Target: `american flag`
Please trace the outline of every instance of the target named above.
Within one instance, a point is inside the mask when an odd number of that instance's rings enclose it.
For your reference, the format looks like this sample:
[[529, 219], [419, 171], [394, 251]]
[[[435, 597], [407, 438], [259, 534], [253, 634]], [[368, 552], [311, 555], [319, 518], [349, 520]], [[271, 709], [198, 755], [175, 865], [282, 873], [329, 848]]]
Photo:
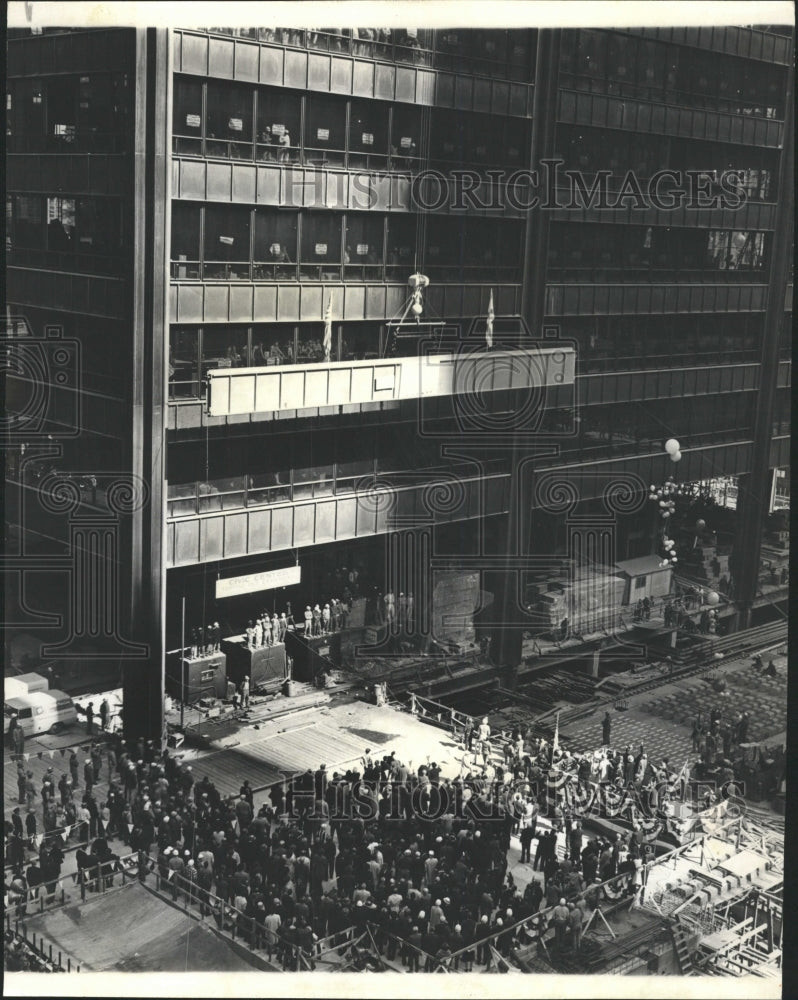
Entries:
[[493, 290], [491, 289], [487, 315], [486, 328], [486, 346], [491, 349], [493, 345], [493, 326], [495, 314], [494, 313]]
[[332, 343], [332, 291], [330, 293], [324, 319], [324, 337], [323, 342], [324, 356], [324, 360], [330, 362]]

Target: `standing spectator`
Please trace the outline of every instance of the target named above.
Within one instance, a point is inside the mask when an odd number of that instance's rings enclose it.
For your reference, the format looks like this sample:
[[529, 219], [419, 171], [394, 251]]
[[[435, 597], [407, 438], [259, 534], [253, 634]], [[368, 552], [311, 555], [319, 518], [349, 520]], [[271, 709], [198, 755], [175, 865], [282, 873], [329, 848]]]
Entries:
[[100, 709], [101, 727], [102, 731], [107, 731], [110, 713], [110, 707], [107, 698], [104, 698], [101, 704]]
[[25, 819], [25, 825], [28, 847], [30, 850], [34, 850], [37, 833], [37, 822], [35, 813], [30, 807]]
[[581, 949], [582, 928], [584, 915], [582, 910], [579, 906], [572, 902], [569, 906], [568, 926], [570, 927], [572, 938], [572, 949], [574, 953], [578, 953]]
[[479, 727], [478, 734], [478, 749], [482, 756], [485, 763], [488, 762], [490, 754], [490, 744], [491, 730], [488, 721], [488, 717], [483, 717], [482, 721]]
[[562, 951], [565, 947], [566, 931], [570, 918], [570, 912], [564, 897], [561, 897], [558, 904], [554, 908], [552, 914], [552, 919], [555, 931], [555, 944], [558, 950]]
[[531, 863], [531, 843], [535, 836], [538, 807], [534, 799], [529, 798], [526, 803], [520, 821], [521, 863]]
[[84, 782], [86, 790], [86, 795], [90, 794], [95, 781], [94, 766], [90, 755], [87, 752], [84, 762]]
[[250, 694], [250, 685], [249, 676], [245, 675], [241, 683], [240, 689], [241, 699], [241, 705], [245, 710], [249, 708]]
[[28, 810], [32, 810], [36, 795], [32, 771], [27, 771], [25, 783], [25, 802]]
[[611, 738], [611, 717], [608, 711], [605, 714], [602, 724], [602, 740], [603, 746], [608, 747], [610, 746]]
[[94, 709], [93, 702], [90, 702], [86, 708], [86, 735], [93, 735], [93, 731]]

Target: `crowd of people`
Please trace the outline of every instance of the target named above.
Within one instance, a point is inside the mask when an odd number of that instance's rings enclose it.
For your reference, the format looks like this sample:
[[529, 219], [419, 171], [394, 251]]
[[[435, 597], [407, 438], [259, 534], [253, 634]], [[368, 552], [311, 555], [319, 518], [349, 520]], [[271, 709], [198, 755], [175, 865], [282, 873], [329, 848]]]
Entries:
[[[579, 952], [582, 925], [600, 897], [600, 882], [638, 869], [647, 847], [638, 828], [623, 838], [586, 839], [579, 818], [561, 796], [554, 802], [546, 797], [550, 774], [575, 768], [583, 778], [582, 759], [516, 731], [507, 743], [503, 759], [494, 749], [487, 720], [463, 737], [464, 758], [460, 777], [445, 778], [435, 761], [413, 768], [393, 753], [377, 758], [366, 751], [359, 767], [329, 774], [323, 765], [273, 789], [256, 811], [252, 790], [245, 781], [237, 796], [223, 796], [207, 776], [196, 782], [190, 765], [151, 744], [110, 737], [104, 750], [95, 744], [83, 767], [87, 787], [80, 806], [69, 813], [71, 776], [46, 774], [42, 790], [43, 805], [60, 789], [64, 823], [74, 818], [92, 849], [79, 851], [77, 878], [112, 874], [120, 858], [108, 844], [115, 837], [157, 872], [163, 886], [191, 895], [203, 913], [235, 929], [289, 969], [313, 960], [316, 943], [327, 937], [346, 950], [348, 929], [369, 930], [380, 954], [410, 971], [431, 971], [441, 965], [468, 970], [491, 962], [529, 940], [529, 931], [516, 925], [534, 917], [541, 935], [553, 923], [555, 945]], [[52, 896], [64, 862], [60, 836], [39, 838], [20, 828], [19, 806], [6, 827], [7, 850], [15, 872], [8, 901], [19, 903], [31, 889], [43, 885]], [[522, 892], [507, 867], [511, 838], [516, 836], [531, 880]], [[641, 747], [633, 781], [645, 781], [648, 769]], [[608, 781], [617, 755], [608, 754], [599, 768]], [[25, 854], [39, 844], [26, 869]], [[30, 807], [28, 784], [23, 796]]]
[[[699, 713], [693, 728], [693, 746], [700, 760], [676, 773], [667, 759], [655, 760], [643, 746], [612, 749], [612, 716], [604, 714], [599, 750], [577, 753], [520, 728], [498, 740], [485, 717], [454, 730], [463, 750], [460, 775], [448, 778], [434, 760], [415, 767], [391, 753], [378, 758], [367, 750], [358, 767], [329, 773], [324, 765], [273, 787], [257, 809], [252, 789], [245, 780], [237, 795], [222, 795], [208, 776], [196, 781], [191, 766], [169, 750], [109, 733], [103, 746], [95, 740], [81, 757], [73, 748], [60, 776], [49, 767], [38, 790], [23, 758], [17, 759], [19, 802], [5, 824], [7, 863], [13, 866], [7, 901], [19, 911], [34, 892], [54, 896], [64, 866], [64, 843], [70, 835], [80, 843], [75, 880], [89, 887], [117, 872], [120, 860], [110, 841], [122, 841], [127, 853], [138, 852], [141, 872], [152, 870], [170, 892], [189, 895], [203, 913], [240, 934], [287, 969], [306, 968], [317, 959], [319, 941], [346, 951], [367, 929], [377, 954], [409, 971], [486, 967], [553, 929], [549, 946], [562, 953], [580, 953], [584, 926], [612, 878], [626, 876], [622, 891], [635, 892], [654, 849], [643, 820], [669, 816], [691, 780], [715, 778], [717, 788], [740, 779], [728, 756], [748, 738], [749, 712], [728, 719], [716, 708], [706, 722]], [[597, 786], [634, 802], [625, 834], [587, 835], [582, 822]], [[510, 843], [517, 845], [528, 884], [522, 889], [508, 867]], [[37, 828], [37, 799], [41, 805], [44, 829]], [[367, 961], [355, 948], [352, 962]]]

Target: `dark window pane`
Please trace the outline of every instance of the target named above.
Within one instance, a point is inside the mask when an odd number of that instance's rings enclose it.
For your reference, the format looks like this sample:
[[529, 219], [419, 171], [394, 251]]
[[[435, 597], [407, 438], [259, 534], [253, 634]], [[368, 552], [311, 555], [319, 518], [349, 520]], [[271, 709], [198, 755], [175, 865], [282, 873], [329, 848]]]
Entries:
[[249, 88], [222, 84], [215, 81], [209, 81], [207, 88], [206, 133], [206, 147], [209, 155], [231, 157], [251, 157], [253, 91]]
[[170, 331], [169, 380], [169, 398], [187, 397], [192, 398], [199, 396], [198, 363], [198, 329], [194, 327], [172, 327]]
[[205, 277], [248, 278], [250, 254], [250, 210], [242, 206], [208, 205], [205, 210], [204, 273]]
[[200, 228], [201, 206], [172, 201], [171, 253], [172, 259], [178, 265], [172, 269], [176, 278], [199, 278], [197, 263], [200, 258]]
[[232, 325], [219, 327], [204, 327], [202, 335], [202, 372], [203, 378], [208, 369], [216, 368], [246, 367], [248, 362], [247, 353], [247, 328]]
[[264, 160], [271, 160], [284, 162], [297, 160], [300, 140], [301, 100], [299, 94], [268, 88], [260, 88], [257, 93], [257, 128], [258, 158]]
[[346, 101], [322, 95], [313, 94], [307, 99], [306, 108], [305, 147], [308, 158], [313, 161], [337, 164], [343, 164], [346, 136]]
[[297, 242], [297, 216], [293, 213], [280, 212], [272, 209], [259, 209], [255, 213], [254, 253], [255, 269], [254, 279], [263, 279], [290, 278], [295, 277], [295, 269]]
[[199, 81], [176, 77], [174, 87], [173, 114], [173, 128], [175, 148], [176, 152], [199, 154], [202, 150], [201, 142], [202, 130], [202, 85]]

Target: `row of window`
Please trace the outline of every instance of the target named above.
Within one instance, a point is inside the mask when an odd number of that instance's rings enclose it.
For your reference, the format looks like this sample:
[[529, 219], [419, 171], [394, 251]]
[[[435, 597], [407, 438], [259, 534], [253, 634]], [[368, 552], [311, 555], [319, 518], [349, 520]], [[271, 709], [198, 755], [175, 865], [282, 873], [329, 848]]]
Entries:
[[[407, 448], [381, 447], [379, 458], [341, 462], [325, 459], [323, 441], [314, 443], [319, 457], [313, 465], [266, 472], [255, 472], [169, 485], [168, 494], [168, 515], [174, 517], [353, 493], [376, 475], [385, 486], [390, 483], [392, 471], [407, 475]], [[638, 403], [623, 402], [583, 407], [576, 414], [567, 410], [548, 410], [540, 430], [542, 434], [573, 427], [576, 434], [562, 440], [563, 454], [589, 454], [593, 457], [620, 454], [634, 454], [661, 450], [663, 429], [673, 425], [673, 400], [655, 400]], [[690, 441], [691, 449], [750, 436], [755, 407], [755, 393], [738, 393], [688, 397], [679, 400], [679, 434]], [[439, 470], [468, 477], [474, 475], [473, 465], [442, 465], [437, 447], [424, 450], [420, 441], [413, 440], [413, 473]], [[237, 460], [245, 466], [279, 465], [279, 456], [272, 456], [261, 439], [249, 439], [250, 450], [257, 449], [255, 456], [237, 455]], [[789, 432], [789, 391], [780, 393], [773, 433]], [[485, 471], [500, 471], [503, 460], [499, 459]], [[231, 458], [218, 459], [223, 465], [231, 465]], [[190, 463], [191, 453], [183, 456], [183, 464]], [[396, 479], [397, 486], [408, 480], [400, 476]]]
[[[169, 394], [171, 399], [199, 398], [202, 392], [202, 383], [209, 369], [222, 368], [321, 363], [325, 361], [324, 325], [321, 316], [317, 322], [300, 324], [256, 325], [227, 324], [216, 326], [172, 326], [170, 332], [169, 363]], [[415, 356], [418, 351], [418, 338], [396, 334], [396, 329], [381, 324], [348, 322], [333, 324], [329, 360], [335, 362], [356, 361], [388, 357]], [[451, 349], [450, 331], [446, 335], [440, 332], [440, 352]]]
[[[624, 402], [582, 407], [575, 416], [576, 437], [562, 442], [563, 453], [590, 454], [594, 457], [620, 453], [632, 454], [661, 450], [664, 430], [674, 425], [674, 399]], [[680, 440], [689, 441], [691, 449], [750, 436], [755, 409], [755, 392], [737, 393], [684, 397], [678, 399], [678, 423]]]
[[59, 151], [64, 152], [120, 152], [127, 149], [130, 141], [132, 88], [130, 77], [122, 73], [102, 73], [98, 74], [67, 74], [39, 79], [22, 78], [7, 81], [7, 121], [6, 132], [10, 148], [17, 152]]
[[561, 87], [734, 113], [781, 119], [784, 114], [784, 72], [766, 64], [659, 42], [621, 33], [582, 29], [563, 32], [560, 54], [560, 83]]
[[[759, 362], [763, 332], [762, 314], [738, 313], [729, 315], [675, 316], [647, 316], [644, 321], [634, 316], [591, 316], [562, 318], [561, 325], [562, 337], [576, 341], [577, 370], [583, 374], [642, 369], [667, 369], [692, 364], [715, 364], [721, 362], [732, 364]], [[789, 354], [789, 340], [783, 349]]]
[[405, 279], [422, 259], [428, 275], [439, 280], [460, 280], [470, 276], [480, 280], [520, 281], [523, 222], [512, 220], [434, 216], [426, 217], [426, 245], [423, 255], [418, 244], [418, 217], [364, 213], [300, 212], [247, 206], [174, 202], [172, 216], [172, 275], [177, 279], [290, 280], [298, 278], [366, 280]]
[[6, 197], [6, 248], [13, 262], [25, 266], [109, 274], [121, 274], [123, 245], [122, 205], [118, 199], [102, 198], [66, 198], [56, 195], [11, 195]]
[[[353, 493], [359, 490], [369, 490], [378, 485], [389, 486], [392, 473], [399, 473], [396, 482], [400, 485], [407, 472], [406, 463], [397, 458], [381, 457], [351, 462], [321, 464], [311, 467], [256, 474], [248, 474], [169, 486], [167, 504], [169, 517], [193, 515], [222, 510], [269, 505]], [[442, 464], [440, 456], [413, 456], [413, 474], [423, 471], [433, 479], [435, 471], [472, 478], [476, 471], [474, 464]]]
[[213, 27], [207, 29], [210, 33], [224, 34], [288, 46], [351, 54], [359, 57], [424, 65], [459, 73], [494, 76], [521, 81], [531, 81], [534, 77], [536, 31], [525, 29], [508, 30], [447, 28], [435, 30], [420, 28], [227, 28]]
[[[620, 271], [612, 280], [637, 281], [653, 272], [674, 271], [684, 278], [691, 272], [731, 272], [730, 278], [742, 272], [760, 272], [766, 267], [771, 234], [762, 232], [598, 224], [584, 225], [557, 222], [551, 225], [548, 253], [548, 274], [551, 280], [605, 280], [597, 272]], [[665, 280], [658, 273], [657, 280]]]
[[415, 106], [295, 91], [287, 88], [257, 87], [179, 76], [175, 78], [173, 113], [173, 149], [178, 154], [381, 170], [415, 171], [428, 156], [433, 165], [452, 163], [483, 166], [499, 165], [520, 166], [528, 153], [528, 123], [516, 119], [480, 114], [465, 114], [435, 108], [429, 112], [429, 141], [425, 141], [424, 117]]
[[697, 145], [694, 140], [649, 134], [642, 143], [638, 135], [621, 131], [562, 124], [557, 126], [555, 157], [564, 161], [564, 169], [584, 171], [589, 186], [591, 172], [609, 169], [618, 181], [631, 169], [639, 181], [647, 179], [666, 167], [675, 171], [700, 170], [712, 176], [735, 170], [748, 199], [774, 202], [779, 150], [758, 147], [706, 142]]

